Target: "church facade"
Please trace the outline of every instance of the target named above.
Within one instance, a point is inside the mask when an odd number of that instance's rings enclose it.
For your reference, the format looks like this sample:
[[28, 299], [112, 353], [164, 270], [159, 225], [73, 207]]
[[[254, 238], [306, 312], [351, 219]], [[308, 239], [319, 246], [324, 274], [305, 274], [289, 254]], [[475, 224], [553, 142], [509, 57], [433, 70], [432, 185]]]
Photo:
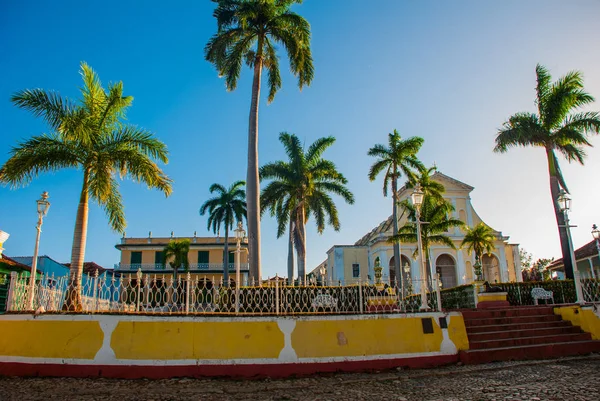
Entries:
[[[373, 282], [375, 276], [374, 267], [377, 257], [383, 269], [383, 282], [395, 282], [393, 247], [389, 240], [392, 235], [392, 218], [391, 216], [352, 245], [335, 245], [327, 251], [327, 259], [319, 267], [325, 263], [328, 281], [336, 283], [340, 282], [348, 284], [359, 282]], [[444, 289], [473, 282], [474, 278], [473, 266], [475, 262], [475, 256], [460, 248], [465, 232], [460, 228], [452, 229], [445, 233], [452, 241], [457, 249], [453, 249], [447, 245], [433, 244], [429, 248], [431, 274], [439, 273]], [[495, 231], [496, 238], [495, 249], [491, 255], [484, 255], [482, 259], [482, 268], [485, 279], [491, 283], [498, 282], [522, 281], [518, 244], [509, 244], [509, 237], [504, 235], [499, 231]], [[483, 221], [472, 207], [470, 195], [474, 188], [437, 171], [431, 178], [445, 186], [444, 198], [452, 204], [455, 210], [452, 217], [462, 220], [468, 227], [473, 227]], [[421, 278], [418, 259], [416, 256], [417, 243], [400, 243], [401, 269], [404, 279], [414, 280], [417, 288]], [[409, 198], [413, 190], [403, 187], [398, 190], [399, 201]], [[407, 216], [399, 207], [398, 214], [398, 228], [407, 223]]]

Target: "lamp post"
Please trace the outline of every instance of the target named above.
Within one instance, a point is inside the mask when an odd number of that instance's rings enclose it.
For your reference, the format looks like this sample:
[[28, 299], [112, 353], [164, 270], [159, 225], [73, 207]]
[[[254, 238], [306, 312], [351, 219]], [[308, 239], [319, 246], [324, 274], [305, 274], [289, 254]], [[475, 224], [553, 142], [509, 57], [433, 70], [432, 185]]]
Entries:
[[235, 308], [236, 308], [235, 312], [239, 314], [239, 307], [240, 303], [239, 300], [240, 286], [241, 274], [240, 270], [241, 258], [241, 242], [245, 239], [246, 233], [244, 229], [241, 221], [239, 221], [235, 230], [234, 230], [236, 238], [236, 299]]
[[37, 205], [38, 220], [36, 228], [37, 229], [35, 246], [31, 269], [30, 277], [29, 298], [29, 304], [30, 310], [34, 311], [35, 284], [36, 280], [37, 264], [39, 245], [40, 236], [41, 232], [41, 227], [43, 223], [43, 219], [49, 210], [50, 204], [48, 200], [48, 192], [44, 191], [41, 195], [40, 199], [36, 201]]
[[569, 225], [569, 220], [568, 213], [571, 207], [571, 199], [565, 191], [561, 189], [558, 196], [557, 201], [560, 209], [564, 215], [566, 232], [569, 245], [570, 255], [572, 262], [573, 266], [573, 270], [574, 280], [576, 292], [576, 302], [582, 304], [584, 303], [584, 299], [579, 275], [579, 271], [577, 267], [577, 262], [575, 256], [570, 230], [571, 227], [577, 227]]
[[419, 261], [421, 269], [421, 281], [420, 289], [421, 303], [420, 310], [428, 310], [426, 289], [427, 275], [426, 268], [424, 263], [422, 244], [421, 231], [420, 210], [423, 200], [424, 194], [419, 183], [417, 184], [411, 196], [411, 201], [415, 207], [416, 215], [417, 237]]
[[[598, 253], [599, 263], [600, 261], [600, 231], [595, 223], [594, 225], [593, 223], [591, 234], [592, 232], [592, 235], [595, 240]], [[595, 274], [593, 264], [592, 265], [592, 272], [593, 278], [595, 278]]]

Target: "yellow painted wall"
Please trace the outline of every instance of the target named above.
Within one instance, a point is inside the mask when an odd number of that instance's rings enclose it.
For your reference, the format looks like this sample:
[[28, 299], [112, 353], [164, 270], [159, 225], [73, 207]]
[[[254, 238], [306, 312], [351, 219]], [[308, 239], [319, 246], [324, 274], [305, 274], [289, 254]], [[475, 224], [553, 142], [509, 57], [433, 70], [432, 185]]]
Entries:
[[0, 320], [0, 355], [11, 356], [49, 358], [64, 358], [93, 359], [102, 345], [103, 334], [98, 321], [77, 321], [9, 320]]
[[582, 308], [579, 306], [567, 306], [563, 307], [554, 307], [554, 313], [561, 316], [563, 320], [568, 320], [575, 326], [579, 326], [583, 331], [591, 334], [593, 340], [600, 340], [600, 317], [594, 313], [592, 307], [586, 307]]
[[[368, 265], [368, 252], [366, 248], [343, 248], [344, 262], [344, 275], [346, 282], [350, 282], [353, 280], [357, 280], [360, 278], [361, 282], [367, 280], [369, 266]], [[360, 277], [358, 278], [353, 277], [352, 264], [356, 264], [355, 263], [359, 264], [359, 269]]]

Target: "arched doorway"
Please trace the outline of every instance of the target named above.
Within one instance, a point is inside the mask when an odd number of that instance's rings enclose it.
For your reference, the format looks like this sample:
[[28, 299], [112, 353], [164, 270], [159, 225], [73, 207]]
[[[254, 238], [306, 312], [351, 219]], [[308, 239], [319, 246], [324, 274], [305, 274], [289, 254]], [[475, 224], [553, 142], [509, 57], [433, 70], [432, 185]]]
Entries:
[[396, 284], [396, 276], [395, 265], [395, 259], [393, 255], [389, 262], [388, 272], [389, 276], [389, 285], [393, 287], [401, 286], [401, 282]]
[[442, 284], [442, 288], [451, 288], [457, 286], [456, 265], [455, 261], [450, 255], [446, 254], [442, 254], [437, 258], [436, 263], [436, 271], [440, 276]]
[[484, 278], [484, 280], [494, 283], [500, 282], [501, 280], [498, 258], [494, 255], [483, 255], [482, 260], [482, 267]]
[[[404, 282], [405, 287], [408, 288], [408, 282], [410, 275], [410, 269], [411, 263], [409, 258], [405, 255], [401, 255], [400, 269], [402, 277], [402, 282], [398, 281], [396, 284], [396, 275], [394, 263], [395, 261], [393, 255], [389, 262], [389, 268], [390, 286], [394, 285], [400, 288]], [[407, 273], [405, 270], [405, 266], [408, 266], [409, 270]]]

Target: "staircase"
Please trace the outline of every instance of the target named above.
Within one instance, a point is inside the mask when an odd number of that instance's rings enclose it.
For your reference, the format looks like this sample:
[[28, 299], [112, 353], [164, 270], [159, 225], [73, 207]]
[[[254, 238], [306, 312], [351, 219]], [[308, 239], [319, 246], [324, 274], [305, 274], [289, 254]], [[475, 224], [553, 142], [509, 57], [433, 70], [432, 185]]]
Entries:
[[537, 359], [545, 359], [565, 356], [587, 354], [593, 352], [600, 352], [600, 341], [592, 341], [590, 333], [584, 333], [578, 326], [572, 326], [570, 322], [562, 320], [560, 315], [555, 315], [552, 306], [528, 306], [493, 309], [469, 310], [462, 312], [466, 327], [470, 350], [460, 352], [460, 360], [466, 364], [476, 364], [497, 361]]

